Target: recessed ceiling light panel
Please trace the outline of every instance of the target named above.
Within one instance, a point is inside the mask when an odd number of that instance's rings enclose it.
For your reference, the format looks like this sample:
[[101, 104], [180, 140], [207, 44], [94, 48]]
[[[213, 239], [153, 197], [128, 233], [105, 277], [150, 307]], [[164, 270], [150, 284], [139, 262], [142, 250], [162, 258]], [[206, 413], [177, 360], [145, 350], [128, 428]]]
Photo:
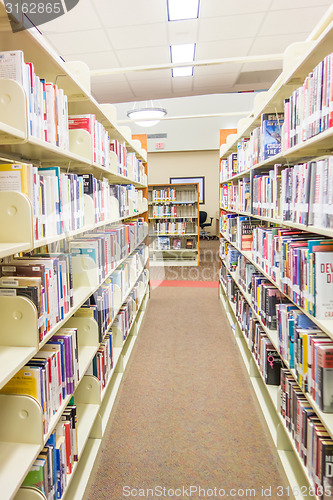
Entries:
[[169, 21], [181, 20], [194, 19], [198, 18], [199, 14], [199, 8], [200, 0], [167, 0], [168, 18]]

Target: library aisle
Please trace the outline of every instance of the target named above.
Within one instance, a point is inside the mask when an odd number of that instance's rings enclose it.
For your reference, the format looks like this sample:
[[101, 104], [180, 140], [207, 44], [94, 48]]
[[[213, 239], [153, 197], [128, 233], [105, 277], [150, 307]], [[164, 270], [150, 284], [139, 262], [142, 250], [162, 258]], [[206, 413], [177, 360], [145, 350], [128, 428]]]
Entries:
[[[224, 489], [230, 498], [237, 489], [236, 498], [277, 498], [278, 486], [285, 492], [288, 485], [253, 392], [225, 313], [218, 298], [217, 289], [203, 286], [193, 287], [189, 281], [183, 281], [183, 286], [162, 286], [153, 288], [142, 328], [124, 377], [94, 471], [87, 499], [92, 500], [143, 497], [151, 499], [159, 496], [146, 489], [158, 487], [167, 488], [161, 498], [221, 498], [212, 494], [211, 489]], [[189, 486], [205, 488], [206, 495], [192, 490], [192, 496], [187, 496]], [[255, 495], [250, 492], [245, 489], [255, 489]], [[281, 494], [280, 498], [289, 498]]]

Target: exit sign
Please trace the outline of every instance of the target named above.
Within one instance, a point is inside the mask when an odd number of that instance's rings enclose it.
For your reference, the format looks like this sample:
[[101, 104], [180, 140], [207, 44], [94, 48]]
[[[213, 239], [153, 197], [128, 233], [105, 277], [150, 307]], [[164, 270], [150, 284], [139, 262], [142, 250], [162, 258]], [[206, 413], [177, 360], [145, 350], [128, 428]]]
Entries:
[[164, 149], [164, 143], [162, 142], [158, 142], [155, 144], [155, 148], [158, 149]]

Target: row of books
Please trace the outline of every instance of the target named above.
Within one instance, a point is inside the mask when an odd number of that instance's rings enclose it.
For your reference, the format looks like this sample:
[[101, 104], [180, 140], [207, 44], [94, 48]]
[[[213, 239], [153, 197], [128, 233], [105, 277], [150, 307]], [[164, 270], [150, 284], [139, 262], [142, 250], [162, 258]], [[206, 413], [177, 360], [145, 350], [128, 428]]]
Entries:
[[18, 50], [14, 51], [6, 51], [0, 52], [0, 79], [11, 79], [17, 81], [23, 88], [27, 97], [28, 125], [29, 134], [51, 144], [56, 145], [63, 149], [69, 150], [68, 106], [67, 97], [62, 89], [58, 88], [56, 84], [49, 82], [35, 74], [33, 63], [25, 63], [23, 51]]
[[125, 143], [121, 143], [115, 139], [110, 141], [110, 150], [114, 152], [117, 157], [117, 167], [119, 175], [127, 176], [131, 178], [135, 181], [140, 183], [145, 184], [145, 173], [144, 166], [141, 160], [137, 159], [135, 153], [129, 152], [127, 151]]
[[149, 217], [154, 217], [158, 218], [167, 217], [195, 217], [196, 213], [193, 206], [183, 205], [167, 205], [161, 204], [163, 205], [157, 205], [149, 206]]
[[235, 210], [237, 211], [248, 212], [250, 213], [251, 209], [251, 185], [250, 178], [246, 177], [238, 180], [237, 182], [231, 182], [224, 184], [220, 187], [220, 207], [224, 209]]
[[[38, 240], [42, 238], [65, 234], [85, 227], [84, 194], [90, 195], [94, 203], [95, 223], [111, 220], [112, 216], [116, 218], [130, 216], [129, 200], [132, 200], [134, 211], [139, 212], [139, 206], [143, 199], [142, 192], [138, 190], [132, 185], [110, 185], [107, 179], [97, 179], [91, 174], [78, 175], [73, 173], [62, 173], [59, 167], [37, 167], [31, 164], [19, 163], [21, 164], [0, 164], [0, 191], [18, 191], [28, 196], [32, 204], [33, 210], [34, 239]], [[119, 203], [119, 214], [111, 213], [110, 196], [115, 196]]]
[[[228, 285], [232, 278], [225, 268], [222, 272], [224, 285], [226, 284], [228, 297], [236, 304], [236, 315], [242, 330], [248, 339], [249, 348], [253, 353], [259, 368], [267, 385], [281, 385], [280, 411], [285, 423], [286, 427], [295, 443], [295, 447], [308, 471], [313, 487], [310, 488], [312, 496], [316, 495], [323, 500], [332, 496], [332, 476], [331, 471], [333, 462], [332, 457], [333, 441], [289, 370], [285, 368], [280, 357], [258, 321], [252, 315], [252, 311], [244, 297], [236, 288]], [[326, 337], [327, 345], [323, 339], [317, 340], [319, 344], [317, 350], [321, 349], [328, 353], [326, 358], [321, 357], [320, 350], [317, 354], [319, 369], [314, 369], [320, 388], [325, 391], [325, 397], [328, 405], [331, 405], [332, 391], [331, 383], [329, 384], [331, 370], [330, 364], [332, 356], [332, 341]], [[323, 381], [327, 383], [323, 387]]]
[[281, 152], [281, 138], [282, 128], [284, 121], [284, 113], [265, 113], [261, 115], [261, 126], [253, 129], [249, 137], [244, 138], [237, 143], [237, 153], [231, 153], [226, 159], [222, 159], [220, 165], [220, 182], [230, 178], [239, 173], [249, 169], [253, 166], [274, 156]]
[[296, 223], [321, 227], [333, 228], [333, 155], [301, 164], [285, 167], [287, 166], [277, 164], [271, 169], [266, 172], [254, 175], [251, 183], [249, 177], [225, 184], [220, 189], [220, 204], [222, 208], [240, 211], [247, 211], [253, 215], [275, 218]]
[[244, 251], [248, 251], [252, 250], [253, 232], [255, 228], [262, 225], [262, 221], [246, 216], [240, 216], [236, 214], [232, 214], [225, 212], [221, 211], [220, 218], [220, 230], [231, 242], [236, 244], [239, 249]]
[[[221, 258], [225, 261], [227, 266], [224, 270], [224, 280], [228, 272], [237, 270], [235, 278], [246, 294], [250, 294], [252, 308], [260, 318], [262, 322], [268, 329], [273, 330], [277, 329], [278, 337], [278, 346], [279, 352], [290, 368], [295, 370], [298, 383], [304, 392], [309, 392], [322, 411], [333, 413], [333, 389], [330, 376], [333, 366], [333, 341], [328, 337], [296, 306], [289, 301], [287, 297], [283, 294], [242, 255], [230, 244], [224, 240], [221, 244], [220, 251]], [[237, 297], [236, 292], [231, 299]], [[241, 297], [242, 306], [244, 301]]]
[[307, 75], [302, 86], [296, 89], [289, 98], [284, 100], [284, 113], [266, 113], [261, 116], [261, 126], [254, 129], [249, 136], [238, 142], [237, 147], [237, 153], [233, 153], [226, 159], [221, 160], [220, 182], [248, 169], [255, 165], [292, 147], [324, 131], [333, 126], [333, 114], [332, 110], [333, 94], [332, 74], [333, 58], [333, 52], [327, 56]]
[[79, 368], [77, 334], [77, 329], [73, 328], [61, 328], [40, 350], [25, 366], [18, 371], [0, 391], [3, 394], [24, 394], [35, 398], [41, 406], [43, 419], [43, 428], [45, 435], [48, 431], [52, 417], [56, 414], [66, 397], [73, 393], [79, 381]]
[[115, 270], [110, 277], [106, 279], [100, 287], [92, 294], [78, 311], [75, 312], [74, 317], [88, 317], [93, 318], [97, 322], [99, 334], [99, 342], [102, 342], [112, 323], [115, 317], [115, 306], [114, 297], [116, 285], [120, 290], [121, 294], [121, 298], [124, 298], [132, 284], [131, 281], [131, 269], [137, 277], [141, 272], [146, 260], [146, 246], [142, 244], [134, 251], [132, 255]]
[[270, 275], [286, 295], [290, 297], [297, 305], [301, 306], [308, 312], [319, 319], [328, 319], [333, 317], [333, 288], [332, 284], [333, 248], [333, 240], [296, 230], [276, 227], [271, 228], [259, 227], [253, 229], [253, 247], [252, 258], [266, 273]]
[[27, 298], [36, 306], [38, 318], [39, 338], [41, 341], [47, 333], [60, 321], [64, 318], [74, 304], [73, 285], [72, 258], [71, 253], [51, 253], [47, 254], [37, 254], [33, 256], [16, 258], [11, 257], [6, 259], [7, 262], [0, 264], [0, 296], [21, 296]]
[[92, 158], [93, 162], [110, 170], [110, 151], [116, 152], [118, 159], [118, 174], [127, 175], [127, 170], [133, 175], [135, 181], [140, 182], [143, 178], [143, 167], [140, 161], [136, 158], [135, 153], [127, 153], [125, 143], [121, 144], [116, 140], [110, 141], [109, 135], [102, 124], [96, 120], [96, 115], [90, 114], [68, 116], [68, 100], [63, 90], [55, 84], [37, 76], [35, 72], [33, 63], [25, 63], [23, 50], [0, 51], [0, 79], [11, 79], [17, 81], [23, 88], [27, 98], [29, 134], [65, 150], [69, 150], [69, 130], [78, 129], [86, 130], [91, 137], [92, 147]]
[[[112, 328], [110, 331], [105, 336], [86, 373], [88, 375], [92, 375], [99, 379], [101, 391], [105, 388], [109, 379], [112, 370], [114, 366], [113, 338]], [[142, 289], [145, 290], [148, 283], [148, 270], [145, 270], [138, 279], [135, 286], [123, 305], [113, 323], [113, 328], [117, 327], [122, 333], [123, 341], [127, 338], [128, 333], [133, 321], [134, 316], [143, 297], [139, 287], [141, 282], [143, 285]]]
[[168, 250], [172, 249], [176, 250], [187, 249], [195, 249], [195, 242], [193, 238], [171, 238], [167, 236], [158, 236], [153, 242], [153, 250]]
[[281, 368], [281, 401], [280, 410], [282, 417], [285, 421], [286, 427], [294, 440], [296, 449], [308, 472], [308, 476], [311, 481], [313, 486], [308, 491], [311, 496], [316, 495], [321, 500], [325, 500], [332, 497], [333, 491], [332, 471], [333, 463], [333, 441], [329, 434], [295, 381], [292, 375], [288, 369]]
[[138, 219], [127, 223], [114, 225], [91, 233], [85, 233], [83, 236], [75, 238], [68, 242], [69, 250], [73, 257], [78, 256], [86, 256], [93, 260], [97, 282], [102, 282], [110, 273], [117, 266], [118, 260], [123, 259], [135, 249], [144, 236], [144, 228], [142, 219]]
[[175, 202], [179, 203], [184, 202], [191, 202], [195, 203], [197, 200], [197, 192], [194, 188], [184, 189], [183, 187], [179, 189], [172, 187], [168, 187], [162, 188], [157, 189], [155, 188], [149, 191], [149, 202]]
[[68, 124], [69, 130], [74, 130], [78, 129], [87, 131], [91, 137], [92, 149], [92, 158], [93, 162], [107, 169], [110, 169], [110, 139], [108, 133], [100, 122], [97, 121], [94, 114], [83, 114], [85, 115], [68, 116]]
[[333, 413], [333, 392], [331, 375], [333, 366], [333, 341], [328, 337], [314, 324], [304, 315], [301, 314], [293, 304], [288, 303], [277, 306], [278, 322], [279, 347], [281, 354], [285, 356], [289, 363], [289, 367], [295, 369], [297, 380], [299, 385], [304, 392], [308, 392], [323, 412]]
[[78, 461], [77, 418], [77, 407], [71, 402], [63, 412], [59, 422], [42, 450], [37, 457], [22, 484], [22, 486], [30, 488], [36, 488], [44, 494], [47, 500], [54, 500], [62, 498], [67, 485], [68, 477], [66, 476], [72, 474], [74, 464]]
[[142, 218], [127, 223], [106, 228], [102, 231], [91, 233], [87, 233], [81, 238], [75, 238], [69, 242], [63, 242], [62, 252], [54, 253], [37, 253], [18, 258], [8, 257], [5, 263], [0, 264], [0, 296], [24, 296], [33, 302], [37, 308], [39, 333], [40, 341], [60, 321], [64, 318], [74, 304], [73, 283], [73, 259], [79, 256], [89, 256], [93, 261], [95, 266], [97, 283], [102, 283], [105, 279], [117, 265], [120, 259], [124, 259], [143, 240], [145, 230]]
[[333, 97], [333, 52], [327, 56], [307, 75], [302, 86], [296, 89], [288, 99], [285, 99], [284, 105], [285, 119], [283, 135], [284, 142], [283, 146], [285, 150], [326, 130], [333, 126], [333, 113], [332, 109]]
[[223, 234], [241, 250], [248, 250], [251, 244], [251, 256], [255, 263], [276, 282], [277, 286], [298, 305], [314, 316], [319, 319], [328, 319], [333, 317], [333, 289], [332, 285], [333, 247], [333, 240], [313, 234], [304, 232], [300, 230], [275, 227], [266, 227], [257, 220], [243, 220], [247, 218], [231, 214], [222, 214], [220, 223]]
[[197, 232], [196, 222], [178, 220], [180, 221], [168, 221], [154, 222], [153, 227], [153, 234], [155, 235], [162, 234], [160, 235], [167, 234], [179, 234], [192, 233]]

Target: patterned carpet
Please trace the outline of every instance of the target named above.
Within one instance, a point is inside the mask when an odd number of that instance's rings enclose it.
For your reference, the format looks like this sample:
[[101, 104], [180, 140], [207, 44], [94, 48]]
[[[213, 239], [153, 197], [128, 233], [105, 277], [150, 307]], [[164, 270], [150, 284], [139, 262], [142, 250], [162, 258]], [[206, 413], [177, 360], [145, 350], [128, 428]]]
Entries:
[[[222, 488], [229, 494], [231, 488], [244, 490], [232, 498], [258, 498], [273, 499], [290, 497], [276, 495], [277, 486], [287, 487], [286, 478], [280, 468], [278, 458], [258, 405], [225, 314], [217, 295], [217, 289], [188, 287], [159, 287], [153, 289], [144, 322], [119, 391], [92, 480], [88, 500], [135, 498], [130, 489], [139, 497], [139, 489], [145, 489], [140, 496], [151, 499], [159, 497], [154, 493], [164, 490], [145, 491], [159, 486], [166, 489], [161, 498], [195, 499], [222, 498], [213, 490]], [[272, 488], [272, 495], [262, 495], [262, 488]], [[206, 495], [198, 490], [185, 490], [191, 486], [205, 489]], [[256, 495], [244, 491], [254, 487]]]

